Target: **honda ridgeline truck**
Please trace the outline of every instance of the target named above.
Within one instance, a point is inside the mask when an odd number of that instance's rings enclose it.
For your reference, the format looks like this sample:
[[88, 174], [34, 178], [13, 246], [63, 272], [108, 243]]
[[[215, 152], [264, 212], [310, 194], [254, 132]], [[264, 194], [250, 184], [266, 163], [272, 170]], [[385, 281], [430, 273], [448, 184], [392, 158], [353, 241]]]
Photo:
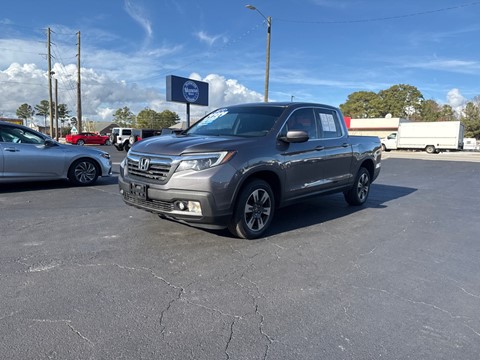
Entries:
[[378, 137], [349, 136], [340, 109], [322, 104], [288, 102], [284, 103], [262, 103], [235, 105], [218, 109], [207, 115], [181, 134], [150, 138], [134, 144], [120, 165], [119, 188], [126, 204], [155, 213], [161, 217], [208, 229], [228, 228], [237, 237], [251, 239], [261, 237], [271, 224], [276, 209], [312, 196], [339, 192], [343, 192], [346, 201], [352, 205], [362, 205], [367, 201], [371, 183], [378, 177], [381, 167], [381, 144]]

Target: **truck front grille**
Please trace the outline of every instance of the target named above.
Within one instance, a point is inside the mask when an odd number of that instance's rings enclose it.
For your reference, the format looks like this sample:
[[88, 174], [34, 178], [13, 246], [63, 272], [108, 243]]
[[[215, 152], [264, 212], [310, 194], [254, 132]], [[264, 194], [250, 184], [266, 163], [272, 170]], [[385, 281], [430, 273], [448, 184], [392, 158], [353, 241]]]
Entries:
[[[142, 180], [159, 184], [165, 184], [168, 180], [171, 168], [171, 160], [166, 158], [159, 158], [147, 156], [143, 156], [131, 155], [133, 156], [128, 156], [127, 161], [128, 173], [130, 177], [140, 179]], [[145, 165], [147, 161], [149, 163]]]

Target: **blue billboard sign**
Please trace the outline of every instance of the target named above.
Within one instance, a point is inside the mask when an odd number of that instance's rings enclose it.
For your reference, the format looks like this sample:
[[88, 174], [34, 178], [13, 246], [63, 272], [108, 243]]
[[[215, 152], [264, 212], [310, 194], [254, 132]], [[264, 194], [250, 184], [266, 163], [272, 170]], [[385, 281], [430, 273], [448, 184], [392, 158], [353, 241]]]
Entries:
[[169, 101], [191, 104], [208, 106], [208, 83], [172, 75], [166, 76], [166, 100]]

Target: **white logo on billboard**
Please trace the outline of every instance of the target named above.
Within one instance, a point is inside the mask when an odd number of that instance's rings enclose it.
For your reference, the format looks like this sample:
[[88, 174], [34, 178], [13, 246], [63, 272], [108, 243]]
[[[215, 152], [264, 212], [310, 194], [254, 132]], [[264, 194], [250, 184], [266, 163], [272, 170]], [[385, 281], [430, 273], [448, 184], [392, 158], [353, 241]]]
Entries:
[[199, 89], [196, 83], [192, 81], [189, 80], [184, 83], [183, 88], [183, 95], [185, 99], [189, 102], [196, 102], [199, 96]]

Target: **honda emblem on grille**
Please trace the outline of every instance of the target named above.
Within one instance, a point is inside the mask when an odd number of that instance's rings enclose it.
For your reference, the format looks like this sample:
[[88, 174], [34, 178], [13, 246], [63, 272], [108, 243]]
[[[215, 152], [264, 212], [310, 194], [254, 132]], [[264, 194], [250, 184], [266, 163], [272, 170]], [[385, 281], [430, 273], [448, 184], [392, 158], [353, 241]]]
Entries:
[[138, 168], [140, 169], [138, 170], [147, 171], [149, 169], [150, 161], [150, 159], [145, 157], [141, 157], [143, 158], [140, 158]]

